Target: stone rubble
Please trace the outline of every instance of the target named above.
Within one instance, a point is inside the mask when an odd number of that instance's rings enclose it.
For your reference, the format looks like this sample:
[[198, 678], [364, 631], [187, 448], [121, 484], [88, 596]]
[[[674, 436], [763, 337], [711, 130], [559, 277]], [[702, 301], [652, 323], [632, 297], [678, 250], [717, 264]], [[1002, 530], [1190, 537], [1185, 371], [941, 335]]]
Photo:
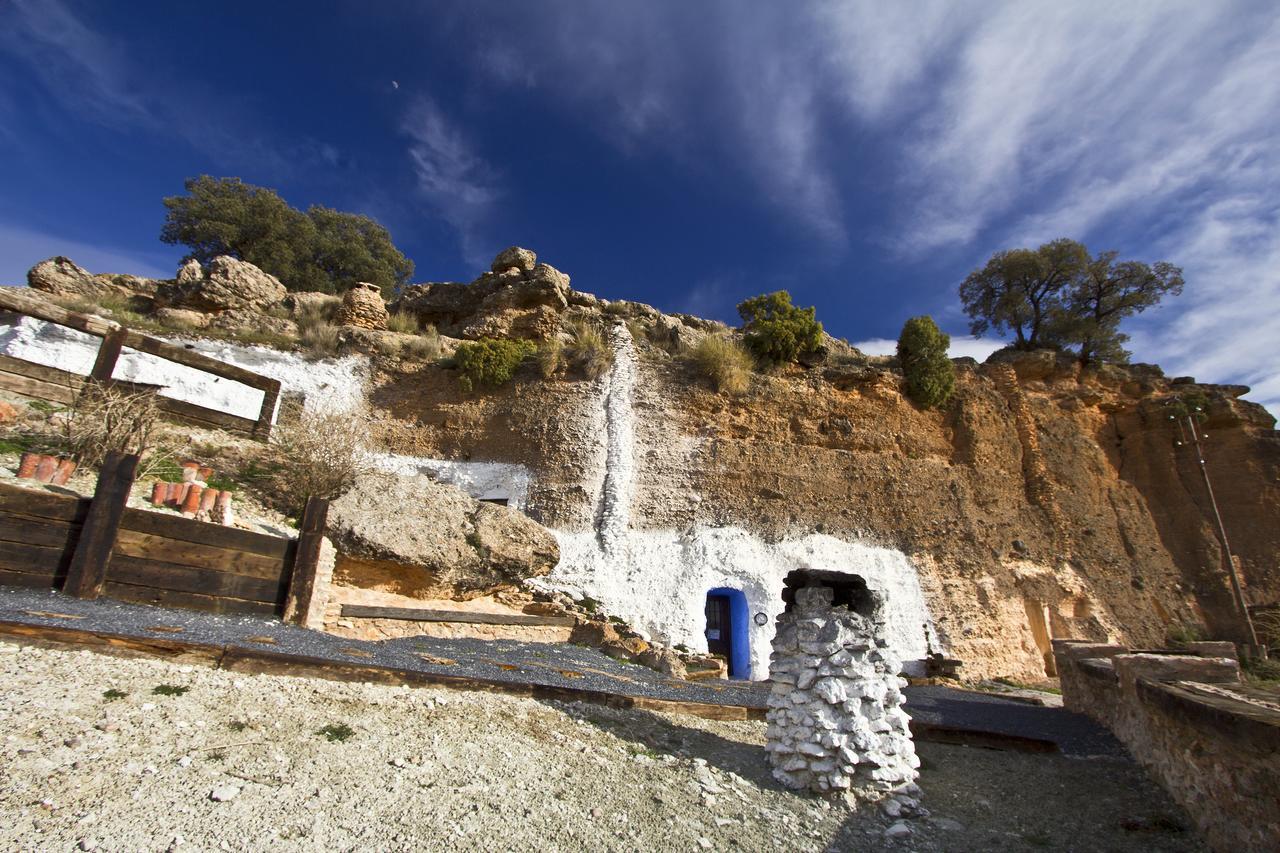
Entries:
[[909, 717], [902, 708], [904, 680], [898, 677], [900, 663], [884, 641], [883, 603], [872, 593], [871, 614], [852, 612], [845, 606], [832, 607], [834, 589], [824, 586], [810, 586], [797, 590], [794, 608], [778, 616], [770, 668], [773, 686], [768, 702], [767, 749], [775, 778], [788, 787], [826, 794], [843, 792], [853, 799], [879, 800], [896, 792], [904, 795], [898, 802], [898, 813], [914, 809], [918, 762], [909, 728]]

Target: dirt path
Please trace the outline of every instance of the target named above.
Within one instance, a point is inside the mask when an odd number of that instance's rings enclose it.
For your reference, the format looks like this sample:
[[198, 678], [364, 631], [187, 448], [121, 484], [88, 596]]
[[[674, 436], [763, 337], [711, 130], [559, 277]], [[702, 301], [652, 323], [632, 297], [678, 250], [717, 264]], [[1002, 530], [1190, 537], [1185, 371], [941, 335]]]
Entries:
[[[158, 661], [0, 644], [0, 849], [190, 850], [469, 849], [551, 850], [852, 849], [971, 850], [975, 849], [1200, 850], [1193, 835], [1170, 828], [1183, 822], [1175, 807], [1130, 762], [1114, 759], [1083, 760], [920, 743], [927, 817], [899, 824], [874, 808], [856, 812], [778, 788], [765, 770], [762, 723], [725, 723], [576, 704], [545, 703], [492, 694], [337, 683], [271, 676], [249, 676]], [[351, 728], [347, 740], [330, 740], [317, 732], [326, 726]]]

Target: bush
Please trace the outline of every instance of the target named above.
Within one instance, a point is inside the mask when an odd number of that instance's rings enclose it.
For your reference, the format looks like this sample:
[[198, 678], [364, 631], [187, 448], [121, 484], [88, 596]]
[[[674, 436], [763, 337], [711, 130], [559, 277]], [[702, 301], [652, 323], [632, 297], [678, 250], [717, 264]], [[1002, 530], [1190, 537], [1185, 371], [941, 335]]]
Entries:
[[477, 341], [468, 341], [459, 345], [454, 357], [454, 363], [460, 373], [459, 382], [464, 391], [470, 391], [478, 386], [497, 387], [510, 380], [518, 366], [532, 352], [532, 347], [528, 342], [488, 338], [483, 338]]
[[402, 358], [426, 361], [438, 359], [441, 353], [441, 346], [438, 333], [434, 325], [427, 325], [416, 337], [403, 342], [400, 354]]
[[698, 373], [709, 381], [717, 391], [740, 395], [747, 390], [753, 365], [751, 353], [741, 344], [727, 335], [707, 335], [692, 348], [689, 356]]
[[793, 362], [802, 354], [817, 350], [821, 344], [823, 329], [821, 323], [816, 321], [814, 307], [801, 309], [792, 305], [790, 295], [786, 290], [749, 298], [738, 305], [739, 316], [744, 320], [743, 330], [746, 346], [763, 366], [773, 366]]
[[309, 497], [335, 499], [350, 489], [358, 477], [370, 470], [362, 446], [366, 432], [364, 420], [359, 413], [318, 413], [306, 411], [294, 403], [281, 416], [273, 429], [265, 467], [272, 472], [268, 484], [267, 495], [274, 494], [280, 509], [299, 517]]
[[389, 315], [387, 322], [387, 328], [389, 331], [407, 334], [418, 334], [421, 330], [420, 322], [416, 316], [407, 312], [402, 311], [398, 311]]
[[589, 378], [596, 378], [603, 375], [612, 366], [614, 357], [613, 350], [599, 326], [579, 321], [570, 328], [573, 340], [567, 349], [567, 361]]
[[899, 338], [897, 350], [899, 360], [906, 377], [907, 395], [924, 408], [942, 408], [955, 392], [955, 369], [947, 353], [951, 337], [941, 331], [929, 315], [910, 318], [904, 325]]

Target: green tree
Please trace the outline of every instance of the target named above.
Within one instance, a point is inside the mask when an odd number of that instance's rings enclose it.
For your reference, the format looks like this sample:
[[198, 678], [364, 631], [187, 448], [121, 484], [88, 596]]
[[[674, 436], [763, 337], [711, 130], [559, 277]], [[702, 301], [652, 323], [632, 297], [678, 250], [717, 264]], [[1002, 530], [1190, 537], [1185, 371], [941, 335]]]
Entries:
[[206, 262], [219, 255], [230, 255], [252, 263], [280, 279], [287, 289], [298, 291], [342, 292], [360, 280], [376, 284], [387, 293], [408, 281], [413, 271], [413, 264], [395, 247], [387, 230], [369, 217], [314, 206], [305, 213], [291, 207], [273, 190], [244, 183], [238, 178], [215, 178], [205, 175], [185, 181], [186, 194], [163, 199], [167, 212], [160, 239], [165, 243], [187, 245], [191, 250], [187, 257]]
[[971, 319], [971, 331], [978, 336], [992, 330], [1001, 335], [1011, 331], [1015, 334], [1015, 348], [1026, 350], [1059, 343], [1046, 334], [1061, 315], [1064, 290], [1079, 276], [1089, 263], [1088, 251], [1078, 241], [1058, 238], [1035, 249], [1017, 249], [998, 252], [990, 258], [984, 267], [971, 273], [960, 286], [960, 295], [966, 312]]
[[1122, 347], [1129, 337], [1118, 328], [1122, 320], [1157, 304], [1167, 294], [1181, 294], [1184, 283], [1181, 269], [1164, 261], [1150, 265], [1136, 261], [1117, 261], [1117, 251], [1106, 251], [1092, 259], [1073, 281], [1066, 294], [1065, 303], [1055, 336], [1061, 340], [1079, 345], [1079, 359], [1084, 365], [1100, 361], [1125, 362], [1130, 354]]
[[955, 368], [948, 355], [950, 336], [941, 331], [930, 316], [924, 315], [908, 319], [901, 330], [897, 348], [897, 355], [905, 374], [908, 395], [920, 405], [926, 408], [942, 408], [955, 392]]
[[821, 346], [823, 327], [815, 318], [815, 307], [801, 308], [792, 305], [790, 294], [784, 290], [749, 298], [737, 306], [743, 322], [744, 341], [758, 361], [767, 366], [793, 362], [802, 354], [815, 351]]

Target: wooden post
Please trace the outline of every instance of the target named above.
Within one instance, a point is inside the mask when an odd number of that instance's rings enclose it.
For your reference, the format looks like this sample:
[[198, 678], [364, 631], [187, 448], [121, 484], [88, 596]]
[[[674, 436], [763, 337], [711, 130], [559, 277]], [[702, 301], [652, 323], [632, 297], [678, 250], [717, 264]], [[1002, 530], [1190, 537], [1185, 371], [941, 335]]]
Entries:
[[133, 484], [139, 457], [111, 450], [106, 456], [102, 465], [95, 492], [83, 524], [63, 588], [64, 592], [82, 598], [96, 598], [101, 592], [122, 516]]
[[110, 380], [124, 345], [128, 331], [124, 329], [118, 329], [105, 335], [99, 347], [94, 365], [90, 373], [90, 378], [104, 382]]
[[300, 524], [300, 534], [296, 544], [294, 562], [285, 601], [283, 620], [304, 626], [315, 591], [316, 574], [320, 556], [321, 544], [325, 531], [329, 501], [323, 498], [309, 497]]
[[264, 396], [257, 422], [253, 430], [252, 437], [258, 440], [265, 441], [269, 438], [281, 389], [281, 384], [278, 380], [274, 380], [264, 388]]

